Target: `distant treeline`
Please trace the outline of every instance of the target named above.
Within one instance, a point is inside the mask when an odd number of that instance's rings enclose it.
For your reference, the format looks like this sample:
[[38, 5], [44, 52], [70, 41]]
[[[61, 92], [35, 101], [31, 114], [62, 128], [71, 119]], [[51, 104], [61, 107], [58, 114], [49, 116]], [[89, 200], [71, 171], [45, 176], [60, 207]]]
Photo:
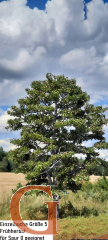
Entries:
[[15, 163], [9, 160], [8, 159], [8, 152], [5, 152], [1, 146], [0, 149], [0, 172], [12, 172], [13, 171], [15, 167]]
[[[0, 172], [14, 172], [15, 167], [15, 163], [10, 160], [8, 160], [8, 152], [5, 152], [1, 146], [0, 148]], [[104, 171], [105, 171], [105, 175], [108, 176], [108, 162], [106, 162], [107, 164], [107, 168], [106, 166], [105, 170], [103, 166], [97, 166], [97, 167], [93, 169], [93, 174], [97, 176], [102, 176], [103, 172]], [[80, 158], [79, 161], [79, 167], [82, 166], [84, 160]]]

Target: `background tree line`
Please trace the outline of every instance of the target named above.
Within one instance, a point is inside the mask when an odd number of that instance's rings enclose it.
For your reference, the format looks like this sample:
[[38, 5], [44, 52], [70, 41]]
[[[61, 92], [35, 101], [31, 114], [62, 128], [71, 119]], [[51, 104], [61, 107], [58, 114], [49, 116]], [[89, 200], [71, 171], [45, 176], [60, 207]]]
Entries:
[[[15, 167], [15, 163], [8, 159], [8, 152], [5, 152], [3, 149], [3, 147], [0, 147], [0, 172], [14, 172]], [[104, 167], [102, 166], [96, 166], [98, 167], [94, 168], [94, 175], [98, 176], [102, 176], [104, 169]], [[82, 165], [84, 161], [84, 160], [80, 158], [79, 161], [79, 166], [83, 166]], [[106, 162], [107, 164], [107, 168], [105, 170], [105, 175], [108, 176], [108, 162]]]
[[8, 159], [8, 152], [5, 152], [3, 149], [3, 147], [0, 147], [0, 172], [12, 172], [15, 168], [15, 163]]

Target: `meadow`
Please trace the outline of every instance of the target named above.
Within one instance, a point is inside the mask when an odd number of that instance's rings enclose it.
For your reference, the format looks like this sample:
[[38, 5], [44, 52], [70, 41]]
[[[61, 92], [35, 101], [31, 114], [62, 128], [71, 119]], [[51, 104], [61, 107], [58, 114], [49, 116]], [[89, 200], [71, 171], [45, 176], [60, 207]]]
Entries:
[[[67, 190], [67, 195], [63, 195], [63, 192], [59, 191], [60, 198], [59, 201], [59, 219], [57, 219], [57, 231], [61, 235], [54, 235], [53, 239], [56, 240], [63, 239], [61, 240], [68, 239], [66, 240], [75, 239], [97, 239], [101, 238], [102, 240], [102, 235], [108, 234], [108, 180], [104, 181], [103, 177], [97, 176], [92, 175], [88, 184], [84, 182], [81, 190], [76, 193], [72, 193], [71, 191]], [[33, 194], [34, 195], [23, 196], [20, 203], [20, 212], [23, 220], [48, 220], [48, 209], [46, 205], [42, 201], [52, 201], [49, 196], [45, 193], [39, 192], [36, 189]], [[10, 213], [10, 200], [12, 196], [12, 189], [15, 189], [17, 184], [20, 182], [24, 187], [26, 183], [25, 178], [23, 174], [6, 173], [0, 172], [0, 183], [1, 181], [0, 190], [0, 220], [11, 220]], [[108, 177], [105, 178], [108, 179]]]

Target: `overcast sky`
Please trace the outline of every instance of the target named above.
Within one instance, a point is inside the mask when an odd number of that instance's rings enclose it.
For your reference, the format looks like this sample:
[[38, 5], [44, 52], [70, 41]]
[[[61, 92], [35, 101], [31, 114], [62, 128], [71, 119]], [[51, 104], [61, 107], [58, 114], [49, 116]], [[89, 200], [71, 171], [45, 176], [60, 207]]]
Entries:
[[[45, 0], [10, 0], [8, 1], [0, 1], [0, 144], [6, 152], [17, 147], [10, 143], [10, 139], [16, 138], [16, 139], [20, 138], [20, 131], [15, 131], [11, 132], [5, 129], [7, 120], [11, 118], [15, 118], [7, 114], [7, 110], [13, 105], [18, 106], [17, 100], [26, 97], [27, 95], [25, 88], [31, 88], [30, 85], [33, 80], [46, 80], [46, 73], [51, 73], [56, 76], [59, 75], [63, 75], [69, 79], [74, 78], [76, 79], [76, 84], [81, 87], [82, 91], [86, 91], [90, 96], [90, 104], [94, 104], [95, 106], [102, 105], [102, 107], [108, 107], [108, 1], [99, 0], [85, 1], [85, 3], [81, 0], [53, 0], [49, 1]], [[108, 161], [108, 150], [97, 150], [102, 158]], [[89, 148], [97, 141], [90, 141], [82, 143]], [[104, 127], [106, 142], [108, 140], [108, 126]], [[108, 110], [105, 113], [106, 118], [108, 118]], [[84, 155], [76, 154], [84, 159]]]

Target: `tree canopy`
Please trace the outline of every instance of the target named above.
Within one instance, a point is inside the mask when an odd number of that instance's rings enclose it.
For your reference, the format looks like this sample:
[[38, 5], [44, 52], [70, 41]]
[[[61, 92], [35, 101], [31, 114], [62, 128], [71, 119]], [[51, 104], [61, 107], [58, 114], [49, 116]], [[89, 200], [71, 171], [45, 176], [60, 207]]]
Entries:
[[[93, 173], [94, 166], [101, 165], [105, 167], [106, 163], [103, 159], [99, 158], [99, 153], [95, 152], [95, 149], [108, 149], [108, 144], [103, 136], [104, 132], [102, 129], [103, 125], [107, 125], [108, 119], [106, 119], [104, 113], [108, 108], [103, 108], [100, 106], [95, 107], [93, 104], [89, 104], [90, 97], [87, 93], [82, 91], [80, 87], [76, 85], [76, 80], [74, 79], [69, 80], [62, 75], [55, 76], [47, 72], [46, 76], [47, 80], [41, 81], [33, 81], [31, 84], [31, 89], [27, 88], [25, 89], [28, 95], [27, 97], [18, 100], [20, 107], [13, 106], [6, 112], [9, 114], [16, 117], [15, 119], [11, 119], [7, 121], [8, 125], [6, 128], [8, 131], [9, 127], [12, 131], [22, 130], [20, 134], [22, 138], [10, 140], [10, 143], [16, 144], [17, 148], [9, 151], [8, 155], [10, 160], [16, 163], [16, 173], [21, 172], [25, 174], [29, 184], [39, 185], [42, 181], [41, 177], [47, 177], [49, 186], [55, 184], [60, 189], [68, 188], [73, 191], [77, 190], [81, 185], [84, 180], [89, 180], [89, 176]], [[82, 143], [91, 139], [99, 140], [91, 147], [85, 147]], [[86, 154], [86, 157], [81, 167], [79, 164], [79, 159], [74, 154]], [[68, 131], [66, 127], [71, 127], [75, 128]], [[53, 176], [54, 182], [53, 184], [51, 178]], [[45, 144], [43, 148], [40, 143]]]

